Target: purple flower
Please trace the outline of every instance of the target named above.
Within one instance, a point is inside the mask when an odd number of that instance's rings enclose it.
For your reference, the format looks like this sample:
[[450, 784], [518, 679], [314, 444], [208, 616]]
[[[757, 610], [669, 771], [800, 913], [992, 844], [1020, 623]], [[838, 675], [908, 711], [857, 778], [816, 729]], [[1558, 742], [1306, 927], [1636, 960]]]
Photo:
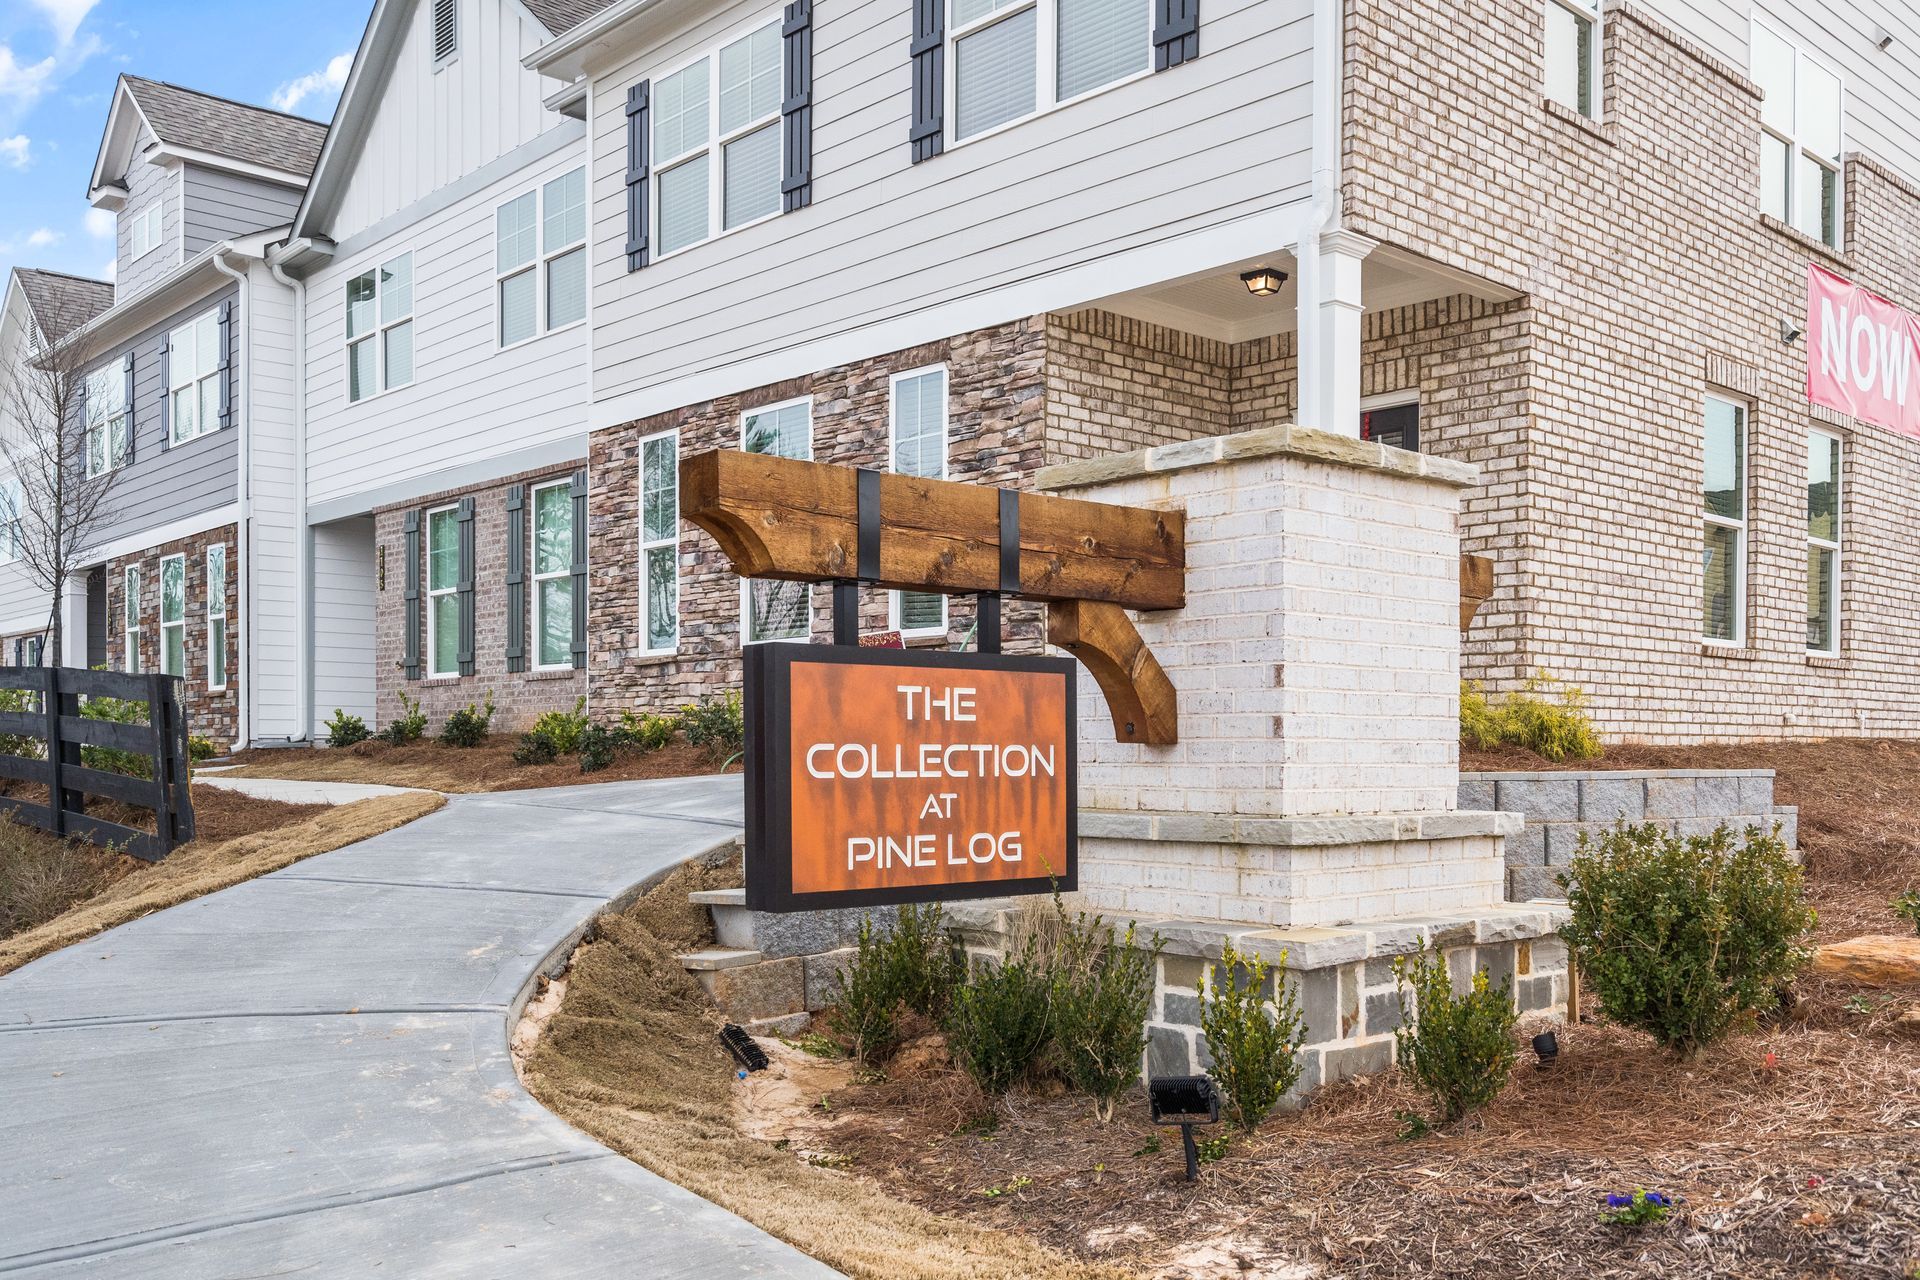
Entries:
[[1629, 1207], [1632, 1203], [1631, 1195], [1609, 1194], [1607, 1198], [1607, 1203], [1610, 1208], [1622, 1208]]

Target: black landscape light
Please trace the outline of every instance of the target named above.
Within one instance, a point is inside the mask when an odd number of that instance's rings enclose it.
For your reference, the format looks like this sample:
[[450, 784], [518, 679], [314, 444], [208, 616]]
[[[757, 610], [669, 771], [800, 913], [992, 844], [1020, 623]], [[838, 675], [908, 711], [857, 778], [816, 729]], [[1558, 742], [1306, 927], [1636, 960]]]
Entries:
[[1186, 1164], [1186, 1179], [1190, 1182], [1197, 1180], [1198, 1154], [1192, 1131], [1193, 1125], [1218, 1123], [1220, 1102], [1212, 1080], [1206, 1075], [1151, 1078], [1148, 1087], [1152, 1123], [1157, 1124], [1175, 1124], [1181, 1128]]
[[1551, 1030], [1532, 1036], [1531, 1045], [1538, 1059], [1536, 1069], [1545, 1071], [1550, 1068], [1557, 1058], [1559, 1051], [1556, 1035]]
[[766, 1054], [745, 1030], [736, 1024], [728, 1023], [720, 1030], [719, 1037], [729, 1053], [741, 1067], [750, 1072], [766, 1069], [770, 1064]]
[[1288, 278], [1287, 273], [1263, 266], [1242, 273], [1240, 279], [1250, 293], [1256, 296], [1265, 297], [1277, 294]]

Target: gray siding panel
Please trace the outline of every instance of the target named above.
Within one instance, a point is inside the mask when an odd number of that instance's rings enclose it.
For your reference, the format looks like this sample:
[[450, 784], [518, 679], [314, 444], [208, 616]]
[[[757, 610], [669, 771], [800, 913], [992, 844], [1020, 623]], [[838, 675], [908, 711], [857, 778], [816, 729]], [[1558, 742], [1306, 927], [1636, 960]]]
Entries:
[[298, 208], [300, 190], [188, 164], [185, 171], [186, 253], [191, 258], [219, 241], [289, 224]]
[[[179, 181], [175, 170], [148, 163], [147, 151], [157, 144], [152, 134], [143, 128], [135, 145], [134, 154], [125, 179], [129, 192], [127, 203], [117, 218], [117, 242], [116, 293], [120, 302], [151, 287], [182, 263]], [[144, 211], [155, 199], [163, 202], [162, 237], [160, 244], [136, 260], [131, 257], [131, 224], [133, 216]]]

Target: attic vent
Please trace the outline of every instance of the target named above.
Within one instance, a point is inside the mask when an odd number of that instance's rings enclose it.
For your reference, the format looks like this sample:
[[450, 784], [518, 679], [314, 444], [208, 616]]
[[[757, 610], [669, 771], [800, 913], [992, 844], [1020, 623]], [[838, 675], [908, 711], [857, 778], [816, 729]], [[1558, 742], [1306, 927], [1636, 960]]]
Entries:
[[433, 0], [433, 56], [436, 63], [444, 62], [458, 51], [458, 32], [457, 28], [458, 0]]

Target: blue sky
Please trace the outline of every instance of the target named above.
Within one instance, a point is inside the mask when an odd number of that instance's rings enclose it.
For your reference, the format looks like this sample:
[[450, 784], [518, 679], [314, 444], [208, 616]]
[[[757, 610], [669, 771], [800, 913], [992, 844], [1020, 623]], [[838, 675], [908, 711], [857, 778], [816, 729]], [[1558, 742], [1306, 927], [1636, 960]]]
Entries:
[[0, 276], [15, 266], [45, 267], [105, 278], [114, 258], [111, 220], [87, 206], [86, 191], [116, 79], [123, 71], [327, 121], [330, 116], [373, 0], [315, 3], [311, 0], [0, 0]]

